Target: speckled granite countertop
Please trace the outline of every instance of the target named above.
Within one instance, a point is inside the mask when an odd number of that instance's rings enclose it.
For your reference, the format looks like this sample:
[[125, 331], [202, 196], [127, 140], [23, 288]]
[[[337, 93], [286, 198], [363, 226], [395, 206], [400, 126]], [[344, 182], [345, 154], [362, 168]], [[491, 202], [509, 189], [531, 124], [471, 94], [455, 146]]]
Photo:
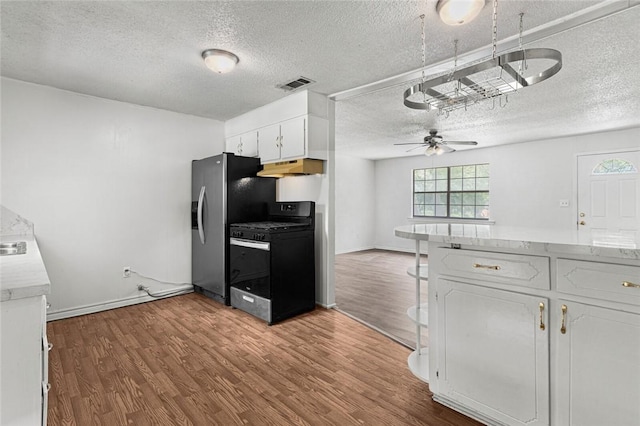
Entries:
[[16, 255], [0, 256], [0, 283], [1, 297], [0, 301], [4, 302], [6, 301], [49, 294], [50, 290], [50, 281], [43, 261], [35, 238], [31, 235], [10, 235], [0, 237], [1, 242], [25, 241], [27, 245], [26, 254]]
[[498, 226], [494, 225], [432, 223], [400, 226], [395, 228], [395, 235], [402, 238], [427, 241], [433, 241], [442, 243], [513, 249], [535, 249], [552, 252], [560, 252], [568, 254], [590, 255], [614, 258], [640, 260], [640, 242], [637, 237], [612, 233], [597, 232], [591, 233], [574, 230], [561, 230]]

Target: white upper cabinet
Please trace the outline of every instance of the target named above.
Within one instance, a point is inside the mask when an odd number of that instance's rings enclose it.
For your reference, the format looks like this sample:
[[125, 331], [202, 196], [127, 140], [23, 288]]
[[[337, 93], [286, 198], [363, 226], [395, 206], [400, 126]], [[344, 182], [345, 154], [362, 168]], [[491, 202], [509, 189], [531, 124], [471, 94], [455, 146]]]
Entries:
[[258, 141], [260, 156], [262, 163], [303, 158], [305, 158], [307, 150], [306, 141], [306, 121], [305, 117], [300, 117], [260, 129], [259, 134]]
[[326, 160], [328, 156], [330, 111], [334, 104], [326, 96], [306, 91], [302, 91], [229, 120], [225, 122], [226, 146], [227, 151], [235, 153], [239, 155], [260, 157], [262, 164], [308, 158]]
[[258, 157], [258, 131], [251, 131], [240, 135], [233, 136], [226, 139], [226, 151], [240, 156], [253, 157]]

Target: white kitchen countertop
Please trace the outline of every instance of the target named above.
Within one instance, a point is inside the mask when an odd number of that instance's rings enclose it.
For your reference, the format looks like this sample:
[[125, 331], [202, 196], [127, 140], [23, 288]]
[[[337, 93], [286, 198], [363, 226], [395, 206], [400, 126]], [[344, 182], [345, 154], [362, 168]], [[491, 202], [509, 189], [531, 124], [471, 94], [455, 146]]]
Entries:
[[25, 254], [16, 255], [0, 256], [0, 284], [1, 296], [0, 301], [6, 301], [49, 294], [50, 290], [50, 281], [34, 235], [13, 235], [9, 236], [1, 236], [0, 242], [26, 241], [27, 249]]
[[502, 226], [494, 225], [447, 223], [431, 223], [399, 226], [395, 228], [395, 235], [402, 238], [426, 241], [432, 241], [450, 244], [457, 244], [488, 247], [516, 249], [534, 249], [571, 254], [590, 255], [626, 259], [640, 260], [640, 241], [636, 238], [626, 236], [615, 233], [589, 232], [574, 230], [561, 230]]

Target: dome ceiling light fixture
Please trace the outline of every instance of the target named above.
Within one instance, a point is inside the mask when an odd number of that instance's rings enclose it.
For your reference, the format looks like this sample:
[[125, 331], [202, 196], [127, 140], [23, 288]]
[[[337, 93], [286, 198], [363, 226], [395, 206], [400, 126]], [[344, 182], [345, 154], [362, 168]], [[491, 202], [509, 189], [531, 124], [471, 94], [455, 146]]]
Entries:
[[441, 19], [445, 24], [454, 26], [461, 25], [468, 23], [477, 17], [485, 5], [485, 0], [438, 0], [436, 7], [436, 9]]
[[505, 107], [508, 102], [508, 94], [517, 92], [521, 89], [542, 82], [559, 72], [562, 67], [562, 56], [559, 51], [547, 48], [538, 48], [524, 49], [522, 44], [523, 24], [523, 13], [520, 13], [519, 45], [517, 50], [497, 55], [497, 0], [493, 0], [492, 39], [492, 56], [486, 59], [472, 62], [464, 66], [457, 66], [457, 39], [455, 42], [454, 65], [451, 70], [427, 78], [426, 73], [425, 15], [421, 15], [422, 23], [422, 75], [421, 82], [410, 87], [404, 91], [404, 105], [412, 109], [433, 110], [447, 117], [451, 111], [471, 106], [485, 100], [493, 100], [493, 110], [498, 99], [500, 107]]
[[202, 57], [207, 67], [213, 71], [221, 74], [229, 72], [235, 68], [239, 61], [239, 58], [231, 52], [219, 49], [209, 49], [202, 52]]

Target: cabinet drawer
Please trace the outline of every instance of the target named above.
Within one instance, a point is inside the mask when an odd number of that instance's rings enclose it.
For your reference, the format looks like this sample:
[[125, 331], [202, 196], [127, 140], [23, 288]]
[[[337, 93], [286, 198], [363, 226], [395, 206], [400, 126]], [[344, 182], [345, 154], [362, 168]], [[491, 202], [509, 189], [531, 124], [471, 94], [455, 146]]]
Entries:
[[549, 258], [540, 256], [519, 255], [456, 249], [444, 249], [437, 251], [440, 260], [445, 267], [441, 273], [481, 280], [539, 289], [550, 289]]
[[640, 267], [636, 266], [572, 260], [566, 259], [557, 259], [557, 279], [558, 291], [565, 293], [631, 304], [640, 305], [640, 288], [633, 285], [640, 285]]
[[230, 301], [232, 306], [259, 318], [271, 323], [272, 318], [271, 307], [271, 300], [247, 292], [231, 286], [230, 293]]

